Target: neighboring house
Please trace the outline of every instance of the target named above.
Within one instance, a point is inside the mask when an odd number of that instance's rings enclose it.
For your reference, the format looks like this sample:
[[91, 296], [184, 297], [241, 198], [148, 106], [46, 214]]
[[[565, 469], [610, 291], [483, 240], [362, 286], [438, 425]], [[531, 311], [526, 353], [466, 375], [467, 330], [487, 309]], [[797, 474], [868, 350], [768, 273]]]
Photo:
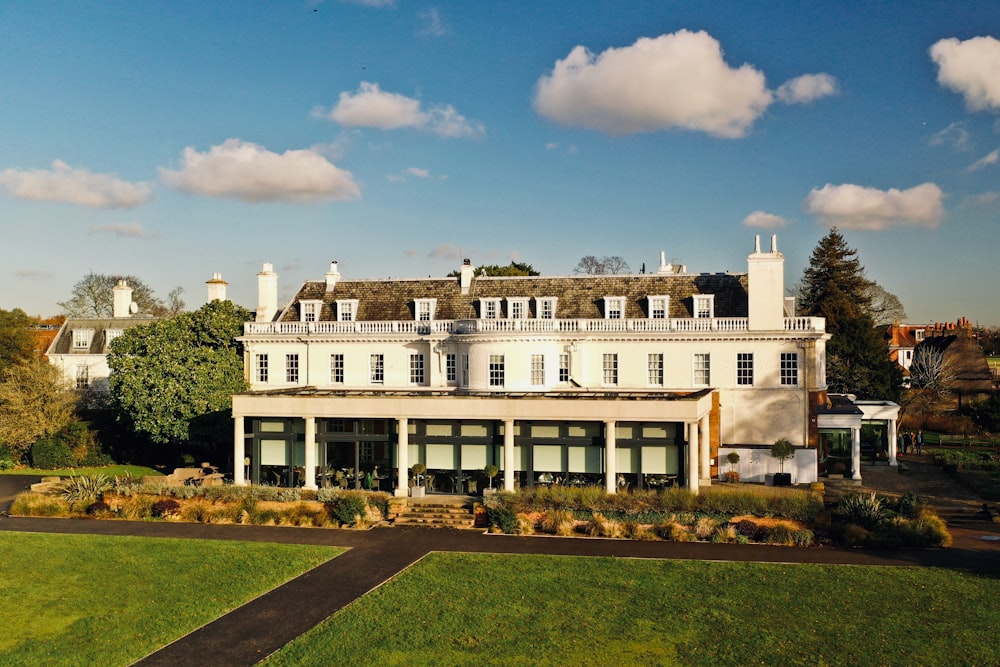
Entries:
[[[235, 481], [315, 486], [377, 469], [382, 488], [405, 496], [410, 485], [427, 483], [440, 492], [470, 492], [484, 466], [499, 466], [501, 488], [557, 483], [602, 485], [610, 492], [623, 488], [656, 488], [675, 483], [695, 490], [719, 474], [720, 447], [765, 449], [782, 437], [800, 448], [788, 467], [797, 482], [815, 481], [820, 438], [819, 410], [826, 405], [825, 348], [828, 337], [823, 318], [787, 316], [784, 292], [784, 259], [772, 237], [770, 251], [762, 252], [758, 236], [745, 273], [689, 273], [664, 262], [651, 274], [554, 277], [481, 277], [466, 259], [457, 278], [346, 280], [333, 262], [324, 280], [306, 282], [283, 308], [277, 309], [277, 276], [269, 263], [258, 276], [260, 296], [256, 322], [246, 323], [242, 338], [250, 392], [233, 396]], [[408, 472], [416, 462], [427, 466], [426, 478], [414, 479]], [[773, 458], [760, 474], [778, 470]]]
[[35, 318], [38, 323], [33, 327], [32, 331], [34, 338], [34, 348], [33, 352], [39, 357], [45, 358], [46, 353], [49, 348], [56, 337], [62, 325], [65, 321], [65, 317], [61, 316], [56, 316], [49, 318], [43, 319], [39, 317]]
[[[110, 373], [107, 358], [111, 342], [127, 329], [157, 321], [156, 317], [136, 314], [137, 309], [132, 300], [132, 288], [122, 279], [113, 289], [113, 316], [109, 318], [74, 318], [65, 320], [45, 354], [51, 363], [61, 369], [65, 377], [76, 389], [106, 392]], [[226, 283], [217, 272], [211, 280], [207, 281], [208, 300], [219, 299], [226, 300]]]
[[993, 376], [984, 352], [982, 348], [972, 335], [972, 327], [966, 318], [962, 318], [956, 323], [936, 326], [927, 330], [927, 335], [917, 348], [926, 346], [940, 353], [948, 378], [947, 387], [959, 397], [960, 405], [963, 396], [990, 393], [993, 388]]
[[903, 370], [904, 384], [908, 387], [913, 354], [916, 347], [924, 338], [928, 329], [934, 326], [925, 324], [905, 324], [897, 321], [887, 326], [885, 335], [889, 351], [890, 359], [897, 362]]

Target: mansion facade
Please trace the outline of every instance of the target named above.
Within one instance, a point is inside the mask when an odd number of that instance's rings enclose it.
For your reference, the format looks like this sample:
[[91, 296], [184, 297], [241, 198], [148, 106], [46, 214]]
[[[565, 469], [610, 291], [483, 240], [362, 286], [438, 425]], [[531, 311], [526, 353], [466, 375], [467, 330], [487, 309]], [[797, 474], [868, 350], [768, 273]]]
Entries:
[[[374, 486], [403, 496], [416, 484], [438, 492], [469, 493], [489, 485], [509, 490], [540, 484], [600, 484], [610, 491], [681, 485], [695, 491], [720, 473], [719, 450], [764, 450], [781, 437], [798, 447], [791, 468], [795, 482], [814, 481], [822, 458], [819, 415], [827, 404], [825, 372], [825, 320], [795, 316], [793, 300], [784, 297], [784, 259], [773, 236], [766, 252], [757, 236], [744, 273], [691, 273], [662, 261], [655, 274], [498, 277], [481, 276], [467, 259], [454, 278], [348, 280], [334, 261], [322, 280], [304, 282], [290, 302], [278, 308], [277, 276], [268, 263], [258, 275], [259, 303], [255, 322], [246, 322], [242, 338], [249, 392], [233, 396], [235, 483], [266, 483], [313, 488], [327, 485]], [[500, 469], [496, 481], [483, 476], [488, 465]], [[426, 473], [413, 475], [417, 463], [425, 465]]]

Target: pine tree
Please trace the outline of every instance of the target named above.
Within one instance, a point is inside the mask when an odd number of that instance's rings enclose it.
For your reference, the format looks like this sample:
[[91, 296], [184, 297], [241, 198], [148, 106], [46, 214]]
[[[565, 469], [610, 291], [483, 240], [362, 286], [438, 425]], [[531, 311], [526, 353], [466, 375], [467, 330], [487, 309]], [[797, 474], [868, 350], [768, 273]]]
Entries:
[[850, 248], [838, 230], [834, 227], [815, 247], [800, 287], [800, 307], [803, 314], [826, 318], [826, 330], [832, 336], [827, 345], [827, 384], [830, 391], [840, 393], [852, 393], [863, 399], [898, 401], [902, 383], [902, 375], [898, 365], [889, 358], [887, 347], [871, 316], [872, 281], [868, 280], [855, 250]]

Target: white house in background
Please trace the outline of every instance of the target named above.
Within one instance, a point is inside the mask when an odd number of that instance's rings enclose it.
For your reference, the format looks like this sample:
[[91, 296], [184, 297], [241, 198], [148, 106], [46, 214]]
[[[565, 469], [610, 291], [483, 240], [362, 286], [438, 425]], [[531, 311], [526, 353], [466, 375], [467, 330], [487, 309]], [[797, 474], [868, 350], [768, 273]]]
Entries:
[[[494, 464], [502, 470], [495, 484], [506, 489], [541, 484], [600, 484], [610, 492], [623, 488], [656, 488], [675, 483], [697, 490], [726, 469], [718, 464], [720, 449], [767, 450], [777, 438], [788, 438], [798, 449], [790, 468], [795, 482], [814, 481], [822, 465], [818, 413], [827, 403], [825, 373], [826, 324], [822, 318], [795, 317], [784, 294], [784, 259], [772, 237], [770, 250], [762, 251], [758, 236], [745, 273], [690, 273], [661, 259], [658, 271], [649, 274], [553, 277], [483, 277], [466, 260], [457, 278], [347, 280], [333, 261], [323, 280], [305, 282], [287, 305], [277, 307], [277, 275], [268, 263], [258, 275], [260, 297], [256, 321], [245, 324], [242, 338], [249, 392], [233, 396], [235, 481], [296, 485], [355, 484], [370, 470], [382, 488], [406, 496], [416, 462], [427, 466], [426, 483], [439, 492], [469, 492], [485, 483], [481, 469]], [[771, 458], [761, 472], [777, 472], [777, 462]]]
[[[61, 370], [66, 379], [77, 389], [83, 390], [106, 391], [110, 373], [107, 358], [111, 342], [129, 328], [153, 322], [160, 318], [137, 314], [138, 308], [132, 300], [132, 289], [125, 280], [120, 280], [113, 289], [113, 315], [109, 318], [83, 318], [66, 320], [46, 352], [49, 361]], [[217, 272], [207, 283], [208, 302], [215, 299], [226, 300], [226, 283]]]

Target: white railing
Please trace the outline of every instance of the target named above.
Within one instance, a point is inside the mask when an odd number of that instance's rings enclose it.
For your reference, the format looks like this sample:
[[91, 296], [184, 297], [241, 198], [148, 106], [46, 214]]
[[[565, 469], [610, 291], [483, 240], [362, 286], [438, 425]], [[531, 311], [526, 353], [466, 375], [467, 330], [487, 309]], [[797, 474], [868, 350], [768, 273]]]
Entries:
[[[489, 319], [410, 321], [385, 321], [249, 322], [244, 324], [244, 335], [263, 335], [286, 334], [298, 335], [319, 334], [397, 334], [424, 335], [434, 334], [537, 333], [621, 333], [625, 332], [654, 333], [743, 332], [748, 331], [748, 318], [684, 318], [642, 319]], [[813, 317], [784, 318], [784, 331], [825, 332], [825, 319]]]

